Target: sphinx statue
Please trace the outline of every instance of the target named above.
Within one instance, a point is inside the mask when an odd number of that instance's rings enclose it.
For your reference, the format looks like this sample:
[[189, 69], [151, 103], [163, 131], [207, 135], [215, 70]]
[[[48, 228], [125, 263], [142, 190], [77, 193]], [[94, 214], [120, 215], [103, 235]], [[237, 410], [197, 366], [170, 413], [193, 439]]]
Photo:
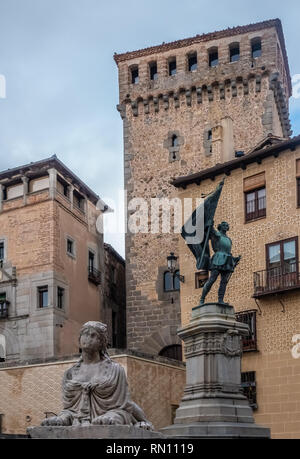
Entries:
[[63, 399], [63, 410], [56, 416], [45, 419], [41, 425], [47, 426], [127, 425], [153, 431], [153, 425], [148, 421], [142, 409], [131, 400], [125, 372], [121, 365], [111, 360], [107, 352], [107, 327], [104, 323], [90, 321], [84, 324], [80, 331], [79, 342], [82, 353], [79, 361], [72, 367], [65, 372], [62, 385]]

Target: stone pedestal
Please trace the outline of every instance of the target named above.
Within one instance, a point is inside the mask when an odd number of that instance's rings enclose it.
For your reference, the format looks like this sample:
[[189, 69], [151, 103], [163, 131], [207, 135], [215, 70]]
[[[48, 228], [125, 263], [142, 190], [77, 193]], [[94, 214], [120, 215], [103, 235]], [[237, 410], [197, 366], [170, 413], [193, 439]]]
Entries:
[[71, 426], [67, 427], [59, 426], [50, 426], [32, 427], [27, 429], [27, 433], [30, 438], [37, 439], [161, 439], [165, 438], [161, 433], [147, 430], [127, 425], [96, 425], [82, 426]]
[[246, 398], [241, 391], [241, 356], [242, 352], [241, 337], [248, 334], [248, 325], [236, 321], [233, 307], [215, 303], [207, 303], [207, 304], [193, 308], [191, 320], [187, 326], [179, 330], [178, 334], [185, 344], [186, 369], [186, 385], [180, 406], [177, 410], [174, 424], [160, 430], [163, 434], [169, 437], [194, 438], [270, 438], [270, 429], [255, 425], [252, 411]]

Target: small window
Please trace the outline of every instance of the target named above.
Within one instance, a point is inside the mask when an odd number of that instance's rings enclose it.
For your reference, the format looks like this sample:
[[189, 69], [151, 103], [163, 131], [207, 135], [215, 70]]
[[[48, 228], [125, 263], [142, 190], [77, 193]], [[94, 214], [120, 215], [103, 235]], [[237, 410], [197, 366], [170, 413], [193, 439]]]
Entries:
[[110, 275], [112, 284], [116, 285], [117, 283], [117, 271], [115, 267], [113, 266], [111, 266]]
[[41, 308], [48, 307], [48, 286], [41, 286], [43, 287], [38, 287], [38, 307]]
[[89, 272], [93, 272], [93, 271], [95, 267], [95, 254], [93, 252], [89, 251], [88, 256], [88, 262]]
[[244, 395], [248, 398], [249, 404], [253, 410], [257, 409], [258, 408], [257, 403], [256, 380], [255, 370], [250, 372], [245, 372], [241, 373], [241, 384]]
[[150, 80], [157, 80], [158, 78], [157, 63], [155, 62], [149, 64]]
[[168, 292], [169, 291], [176, 291], [180, 290], [180, 284], [179, 275], [180, 273], [178, 269], [174, 274], [173, 274], [168, 271], [167, 270], [164, 274], [164, 291]]
[[134, 84], [138, 84], [139, 82], [139, 72], [138, 67], [135, 67], [131, 69], [131, 83]]
[[242, 340], [243, 350], [244, 351], [252, 351], [257, 350], [256, 327], [256, 310], [252, 310], [254, 311], [245, 311], [237, 313], [236, 314], [236, 320], [243, 323], [247, 324], [249, 328], [249, 333], [247, 336], [243, 336]]
[[0, 318], [6, 318], [8, 317], [8, 313], [9, 301], [7, 301], [6, 294], [6, 292], [2, 292], [1, 294], [0, 292]]
[[64, 309], [64, 289], [60, 287], [57, 287], [57, 308], [62, 309]]
[[214, 48], [209, 51], [209, 65], [210, 67], [214, 67], [218, 65], [219, 62], [218, 57], [218, 49], [216, 48]]
[[240, 48], [239, 43], [235, 43], [235, 44], [230, 45], [230, 62], [234, 62], [239, 61], [240, 57]]
[[252, 58], [254, 59], [260, 57], [261, 57], [262, 53], [261, 39], [259, 38], [254, 38], [251, 43], [252, 51]]
[[176, 58], [175, 58], [169, 61], [169, 76], [173, 76], [176, 75], [177, 71], [176, 60]]
[[75, 255], [74, 242], [72, 239], [68, 238], [67, 239], [67, 252], [68, 254], [73, 256]]
[[266, 187], [251, 191], [245, 193], [245, 218], [246, 222], [254, 220], [258, 218], [266, 217], [266, 189], [264, 188]]
[[297, 179], [297, 206], [300, 207], [300, 177], [298, 178]]
[[188, 70], [191, 71], [195, 71], [197, 68], [197, 54], [195, 53], [188, 55]]
[[202, 288], [208, 279], [208, 271], [201, 270], [203, 271], [196, 272], [195, 275], [195, 289], [197, 289]]
[[0, 241], [0, 261], [3, 261], [5, 257], [5, 245], [4, 241]]
[[83, 196], [78, 193], [79, 192], [74, 191], [73, 194], [73, 205], [78, 209], [82, 211], [83, 211], [84, 207], [84, 200]]
[[174, 134], [172, 137], [171, 143], [172, 147], [176, 147], [179, 146], [179, 143], [177, 135]]

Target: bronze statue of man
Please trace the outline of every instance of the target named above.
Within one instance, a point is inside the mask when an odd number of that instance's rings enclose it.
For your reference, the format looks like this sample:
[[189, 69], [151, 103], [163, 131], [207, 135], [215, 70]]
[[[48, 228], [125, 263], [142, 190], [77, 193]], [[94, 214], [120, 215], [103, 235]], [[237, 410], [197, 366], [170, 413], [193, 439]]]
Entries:
[[241, 257], [242, 256], [233, 257], [231, 253], [232, 243], [231, 239], [225, 234], [229, 230], [229, 226], [227, 222], [223, 222], [218, 225], [218, 231], [212, 226], [210, 233], [211, 242], [214, 253], [210, 261], [209, 269], [211, 272], [210, 276], [203, 288], [202, 295], [200, 301], [200, 305], [203, 305], [206, 297], [219, 275], [221, 275], [221, 279], [218, 294], [218, 303], [224, 304], [224, 297], [227, 285], [230, 277]]
[[[210, 271], [211, 275], [204, 285], [202, 294], [199, 305], [203, 305], [206, 297], [217, 278], [221, 274], [221, 280], [218, 295], [218, 302], [224, 305], [224, 297], [227, 285], [232, 273], [233, 272], [241, 257], [233, 257], [231, 253], [232, 241], [226, 234], [229, 229], [228, 222], [222, 222], [218, 227], [218, 231], [214, 227], [214, 217], [218, 203], [224, 184], [224, 178], [214, 191], [206, 196], [204, 202], [200, 205], [204, 207], [203, 212], [199, 212], [200, 206], [195, 210], [183, 227], [181, 234], [196, 259], [196, 266], [198, 270], [206, 271]], [[199, 239], [196, 229], [200, 227], [198, 225], [202, 225], [203, 231], [203, 238]], [[214, 255], [210, 257], [209, 241], [210, 239]]]

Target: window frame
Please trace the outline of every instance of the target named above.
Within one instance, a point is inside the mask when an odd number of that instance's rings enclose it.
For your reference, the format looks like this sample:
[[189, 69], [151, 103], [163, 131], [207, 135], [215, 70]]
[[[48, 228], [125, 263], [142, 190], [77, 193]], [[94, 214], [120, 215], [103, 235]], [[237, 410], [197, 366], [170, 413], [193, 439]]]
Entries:
[[[237, 322], [246, 323], [249, 328], [249, 335], [242, 337], [243, 352], [257, 351], [257, 315], [256, 317], [257, 310], [248, 310], [244, 311], [239, 311], [235, 314]], [[246, 320], [249, 319], [251, 320]]]
[[[177, 270], [172, 274], [170, 271], [166, 270], [163, 275], [163, 290], [165, 293], [174, 292], [179, 292], [180, 290], [180, 281], [178, 276], [176, 276], [177, 273], [180, 274], [180, 270]], [[167, 275], [171, 276], [172, 284], [172, 288], [170, 289], [166, 289], [166, 285], [165, 278], [166, 280], [166, 275]], [[175, 278], [178, 279], [178, 284], [179, 288], [175, 288]]]
[[[57, 303], [56, 307], [61, 310], [64, 310], [65, 308], [65, 289], [63, 287], [59, 286], [57, 286]], [[60, 292], [62, 293], [60, 296]]]
[[[266, 218], [267, 214], [267, 200], [266, 185], [247, 191], [244, 191], [245, 213], [245, 223], [248, 223], [259, 219]], [[254, 212], [247, 212], [247, 206], [248, 202], [247, 199], [247, 195], [251, 194], [255, 192], [255, 208]], [[263, 209], [259, 209], [258, 204], [258, 192], [263, 189], [265, 190], [265, 197], [264, 195], [265, 202], [265, 206]], [[248, 216], [252, 214], [256, 214], [251, 218]], [[261, 214], [258, 213], [261, 211]]]
[[300, 177], [297, 177], [296, 179], [297, 195], [297, 207], [300, 208]]
[[295, 241], [295, 253], [296, 273], [298, 274], [299, 253], [298, 246], [298, 236], [295, 236], [290, 238], [284, 239], [270, 243], [266, 244], [265, 248], [266, 252], [266, 269], [268, 270], [272, 269], [269, 258], [269, 247], [276, 245], [280, 245], [280, 266], [283, 267], [284, 265], [284, 244], [287, 242]]
[[[151, 61], [148, 65], [149, 73], [149, 77], [150, 81], [157, 81], [158, 79], [158, 68], [157, 61]], [[154, 67], [156, 71], [153, 73], [152, 74], [153, 69]]]
[[[133, 65], [135, 66], [130, 67], [129, 71], [130, 75], [130, 84], [135, 85], [139, 84], [140, 77], [139, 76], [139, 69], [138, 65]], [[134, 72], [136, 72], [136, 76], [134, 78]]]
[[[49, 307], [49, 287], [48, 285], [44, 285], [42, 286], [38, 286], [37, 289], [37, 293], [38, 299], [37, 303], [38, 309], [43, 309]], [[43, 302], [43, 293], [44, 293], [47, 292], [47, 305], [44, 305]]]

